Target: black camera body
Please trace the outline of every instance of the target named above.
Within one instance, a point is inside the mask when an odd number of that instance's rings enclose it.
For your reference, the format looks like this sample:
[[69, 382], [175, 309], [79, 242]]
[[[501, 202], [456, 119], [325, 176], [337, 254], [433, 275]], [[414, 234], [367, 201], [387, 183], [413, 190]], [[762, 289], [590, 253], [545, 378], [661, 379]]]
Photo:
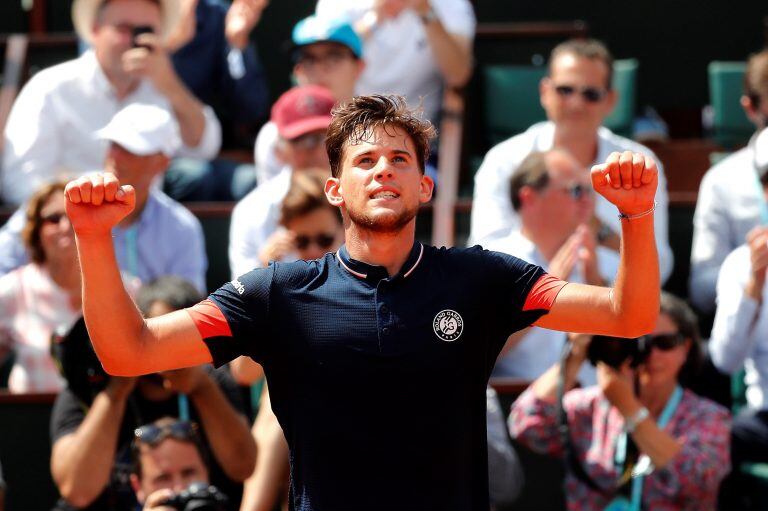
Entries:
[[219, 490], [214, 486], [203, 483], [193, 483], [187, 488], [164, 502], [163, 505], [180, 511], [226, 511], [226, 507], [229, 499]]
[[140, 35], [146, 33], [154, 33], [154, 29], [150, 26], [146, 25], [137, 26], [133, 27], [132, 32], [132, 48], [138, 48], [140, 47], [145, 48], [152, 50], [149, 46], [137, 43], [136, 38]]
[[594, 366], [599, 362], [603, 362], [614, 368], [619, 368], [625, 361], [629, 360], [631, 367], [636, 367], [644, 362], [650, 353], [650, 347], [647, 343], [645, 337], [635, 338], [622, 338], [598, 335], [594, 335], [588, 347], [587, 354], [588, 359]]

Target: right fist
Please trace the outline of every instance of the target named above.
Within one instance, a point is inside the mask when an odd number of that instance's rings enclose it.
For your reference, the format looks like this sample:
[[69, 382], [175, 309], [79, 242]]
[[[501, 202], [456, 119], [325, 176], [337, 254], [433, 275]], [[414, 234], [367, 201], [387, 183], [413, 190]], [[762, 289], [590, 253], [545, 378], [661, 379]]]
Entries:
[[79, 178], [68, 183], [65, 188], [66, 206], [67, 215], [77, 235], [90, 234], [109, 234], [115, 226], [133, 211], [136, 199], [134, 187], [127, 185], [121, 186], [115, 175], [110, 173], [100, 173]]

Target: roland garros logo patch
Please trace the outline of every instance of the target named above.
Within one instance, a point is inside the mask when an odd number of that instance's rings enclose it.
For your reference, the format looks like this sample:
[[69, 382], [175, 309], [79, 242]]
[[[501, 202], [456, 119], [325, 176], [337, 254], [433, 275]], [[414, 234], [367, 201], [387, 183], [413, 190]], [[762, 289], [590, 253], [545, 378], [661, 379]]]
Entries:
[[433, 329], [437, 337], [444, 341], [449, 342], [454, 341], [460, 337], [463, 331], [463, 320], [458, 312], [447, 309], [439, 312], [435, 317], [433, 323]]

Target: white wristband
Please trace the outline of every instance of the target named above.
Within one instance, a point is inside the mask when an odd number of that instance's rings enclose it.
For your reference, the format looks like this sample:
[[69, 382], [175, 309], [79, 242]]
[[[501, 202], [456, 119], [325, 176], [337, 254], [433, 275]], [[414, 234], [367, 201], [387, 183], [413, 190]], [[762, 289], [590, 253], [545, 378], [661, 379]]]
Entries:
[[649, 410], [645, 407], [641, 407], [637, 412], [630, 417], [625, 418], [625, 424], [624, 428], [627, 433], [633, 433], [639, 424], [650, 416]]

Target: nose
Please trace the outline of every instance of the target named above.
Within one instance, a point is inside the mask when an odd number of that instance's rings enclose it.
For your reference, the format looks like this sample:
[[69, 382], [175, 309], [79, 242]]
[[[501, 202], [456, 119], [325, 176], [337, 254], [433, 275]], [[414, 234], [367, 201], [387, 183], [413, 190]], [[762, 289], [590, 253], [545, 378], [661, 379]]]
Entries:
[[377, 163], [375, 170], [375, 177], [377, 180], [388, 179], [392, 179], [394, 171], [394, 166], [392, 166], [387, 158], [382, 156]]

